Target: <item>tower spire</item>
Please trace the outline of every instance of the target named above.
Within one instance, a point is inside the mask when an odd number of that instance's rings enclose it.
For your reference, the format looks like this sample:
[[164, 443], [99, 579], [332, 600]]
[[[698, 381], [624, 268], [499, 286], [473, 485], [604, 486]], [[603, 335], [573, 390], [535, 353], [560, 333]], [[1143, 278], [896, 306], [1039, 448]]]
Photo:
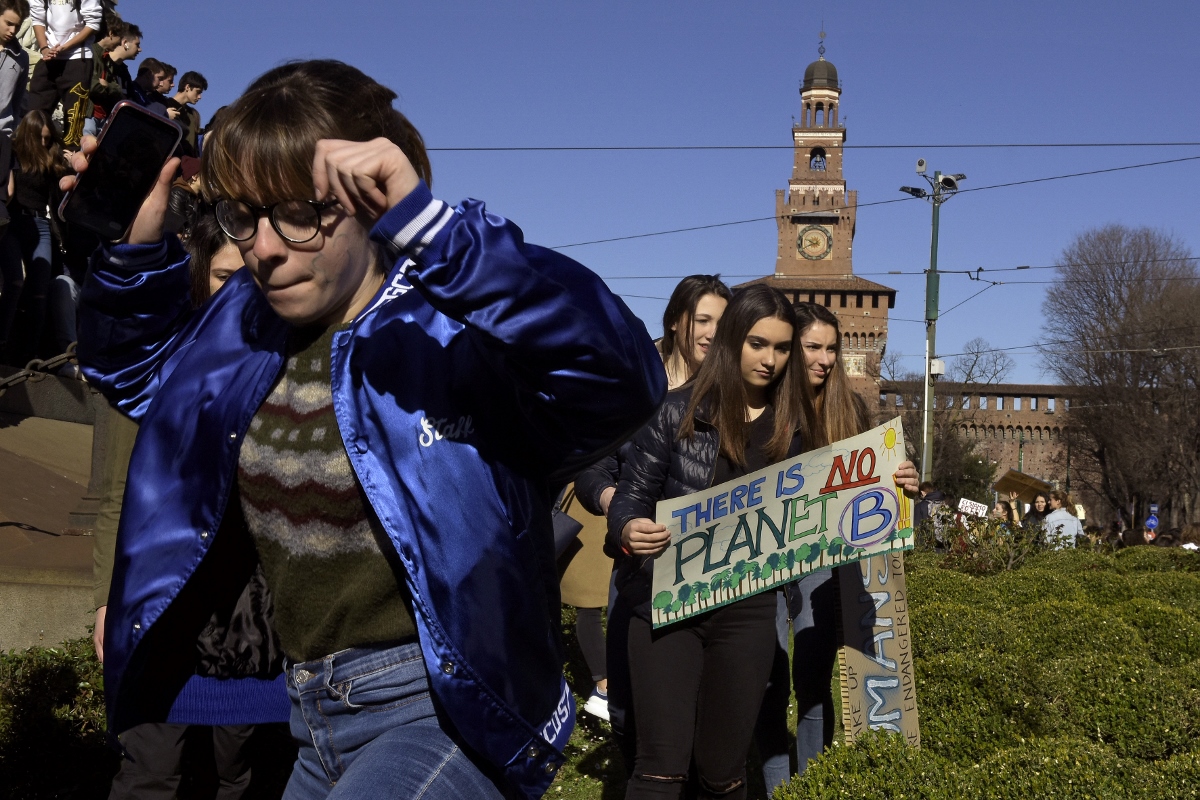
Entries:
[[824, 29], [824, 24], [822, 19], [821, 30], [819, 34], [820, 41], [818, 49], [819, 56], [819, 60], [825, 60], [824, 55], [826, 51], [823, 42], [826, 37], [826, 33]]

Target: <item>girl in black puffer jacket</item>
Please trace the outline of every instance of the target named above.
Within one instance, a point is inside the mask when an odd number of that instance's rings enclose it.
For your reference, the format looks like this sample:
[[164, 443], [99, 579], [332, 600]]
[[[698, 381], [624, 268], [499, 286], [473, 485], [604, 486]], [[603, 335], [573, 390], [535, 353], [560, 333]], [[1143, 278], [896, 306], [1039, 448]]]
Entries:
[[700, 797], [740, 798], [745, 796], [745, 759], [774, 654], [776, 598], [773, 592], [756, 595], [653, 632], [650, 620], [652, 559], [667, 548], [671, 534], [652, 519], [657, 501], [695, 492], [736, 478], [823, 444], [814, 440], [813, 394], [802, 367], [788, 368], [793, 352], [799, 357], [795, 311], [780, 291], [758, 284], [739, 293], [727, 308], [704, 363], [692, 384], [670, 394], [651, 422], [635, 438], [609, 509], [608, 552], [617, 558], [617, 590], [636, 610], [627, 636], [638, 737], [636, 764], [625, 797], [680, 797], [692, 761], [697, 767]]

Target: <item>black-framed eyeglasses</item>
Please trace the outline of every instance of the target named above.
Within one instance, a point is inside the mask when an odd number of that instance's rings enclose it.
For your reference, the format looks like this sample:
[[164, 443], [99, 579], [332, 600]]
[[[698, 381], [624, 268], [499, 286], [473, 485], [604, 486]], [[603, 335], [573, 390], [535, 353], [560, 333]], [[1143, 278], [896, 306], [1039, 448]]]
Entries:
[[297, 244], [311, 241], [319, 232], [322, 214], [329, 208], [337, 205], [337, 201], [288, 200], [265, 206], [254, 206], [239, 200], [219, 199], [215, 205], [215, 215], [219, 225], [226, 235], [234, 241], [243, 242], [253, 238], [257, 230], [259, 221], [263, 216], [267, 216], [276, 232], [285, 240]]

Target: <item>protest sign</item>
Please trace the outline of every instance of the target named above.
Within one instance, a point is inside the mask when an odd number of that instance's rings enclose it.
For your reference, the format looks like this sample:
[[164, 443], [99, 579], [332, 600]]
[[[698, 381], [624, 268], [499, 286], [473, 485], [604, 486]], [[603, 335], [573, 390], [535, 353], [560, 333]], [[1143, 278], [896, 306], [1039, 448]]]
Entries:
[[652, 612], [654, 628], [667, 625], [793, 581], [807, 573], [857, 561], [870, 556], [913, 547], [912, 504], [894, 485], [892, 473], [907, 458], [899, 417], [865, 433], [801, 455], [704, 491], [658, 502], [655, 519], [672, 533], [669, 547], [654, 560]]
[[966, 498], [961, 498], [957, 509], [963, 513], [977, 517], [985, 517], [989, 514], [989, 509], [987, 505], [970, 500]]
[[848, 742], [867, 730], [883, 730], [899, 733], [913, 746], [919, 746], [920, 738], [918, 723], [912, 650], [902, 552], [892, 552], [862, 559], [858, 564], [838, 570], [841, 600], [843, 645], [839, 651], [843, 725]]

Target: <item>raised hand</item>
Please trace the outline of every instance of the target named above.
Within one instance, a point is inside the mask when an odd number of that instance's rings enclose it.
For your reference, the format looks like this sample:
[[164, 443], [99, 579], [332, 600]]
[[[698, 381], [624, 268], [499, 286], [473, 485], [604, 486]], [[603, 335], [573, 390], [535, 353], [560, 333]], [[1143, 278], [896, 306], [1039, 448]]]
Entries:
[[313, 164], [313, 181], [316, 200], [322, 201], [334, 197], [350, 215], [364, 214], [373, 222], [410, 194], [417, 186], [420, 179], [407, 157], [399, 147], [387, 139], [378, 138], [367, 142], [354, 142], [342, 140], [322, 140], [317, 143]]

